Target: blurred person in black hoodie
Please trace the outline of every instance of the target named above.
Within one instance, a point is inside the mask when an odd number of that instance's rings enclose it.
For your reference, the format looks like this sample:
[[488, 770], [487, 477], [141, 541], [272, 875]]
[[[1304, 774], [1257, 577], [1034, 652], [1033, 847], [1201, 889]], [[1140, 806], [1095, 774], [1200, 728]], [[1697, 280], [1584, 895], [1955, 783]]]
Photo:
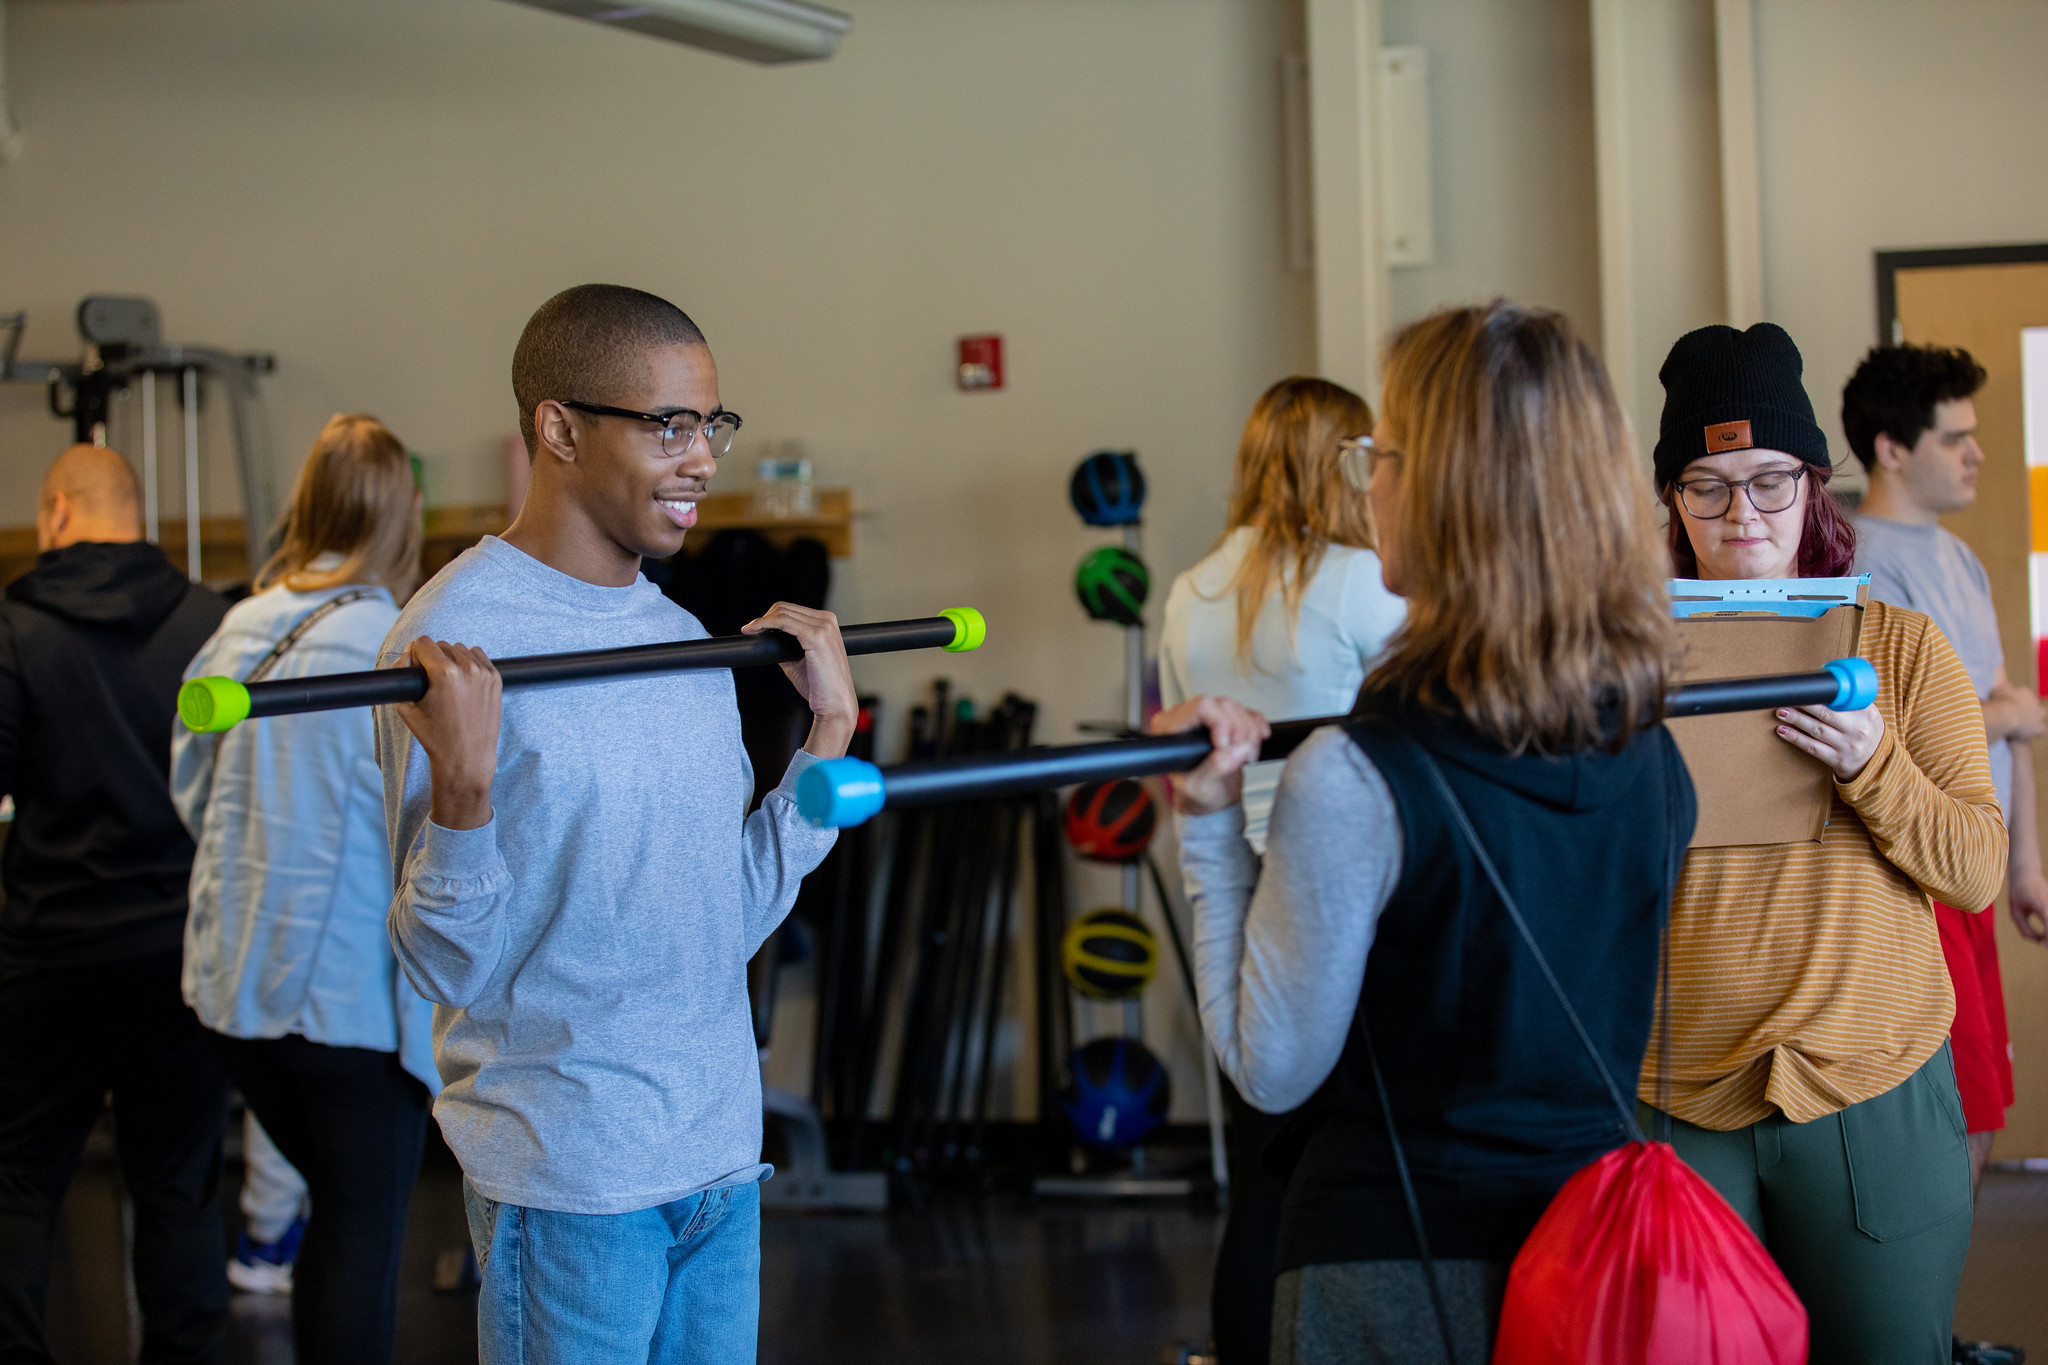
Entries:
[[167, 792], [171, 731], [181, 672], [220, 623], [228, 604], [180, 574], [156, 546], [141, 541], [138, 480], [125, 458], [112, 451], [80, 444], [62, 453], [46, 476], [37, 501], [37, 566], [7, 588], [0, 610], [0, 792], [12, 795], [17, 812], [0, 866], [0, 1361], [46, 1361], [44, 1311], [56, 1214], [87, 1136], [111, 1094], [121, 1175], [134, 1207], [132, 1273], [143, 1318], [143, 1363], [218, 1360], [228, 1310], [218, 1200], [226, 1086], [200, 1025], [180, 995], [181, 946], [194, 848]]

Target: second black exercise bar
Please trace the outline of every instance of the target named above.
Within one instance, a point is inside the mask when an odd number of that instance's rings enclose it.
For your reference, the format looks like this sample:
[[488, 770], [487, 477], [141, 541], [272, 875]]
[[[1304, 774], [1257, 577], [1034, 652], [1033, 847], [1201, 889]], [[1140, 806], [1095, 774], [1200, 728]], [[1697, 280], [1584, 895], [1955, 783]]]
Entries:
[[[1099, 780], [1142, 777], [1193, 769], [1209, 754], [1212, 745], [1204, 729], [1176, 734], [902, 763], [880, 768], [859, 759], [830, 759], [807, 771], [799, 783], [798, 803], [805, 816], [817, 824], [839, 828], [860, 823], [882, 807], [998, 797]], [[1876, 700], [1877, 678], [1867, 661], [1853, 658], [1833, 661], [1817, 672], [1702, 681], [1677, 687], [1667, 695], [1666, 716], [1672, 719], [1804, 705], [1826, 705], [1844, 710], [1861, 709]], [[1327, 716], [1275, 722], [1259, 756], [1262, 761], [1285, 758], [1317, 728], [1345, 722], [1346, 716]]]

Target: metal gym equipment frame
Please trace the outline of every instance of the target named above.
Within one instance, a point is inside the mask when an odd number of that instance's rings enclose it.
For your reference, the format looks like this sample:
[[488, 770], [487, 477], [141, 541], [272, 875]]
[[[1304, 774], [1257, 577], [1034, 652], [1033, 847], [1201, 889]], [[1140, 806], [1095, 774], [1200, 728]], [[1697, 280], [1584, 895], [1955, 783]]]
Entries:
[[275, 371], [274, 355], [264, 352], [235, 353], [211, 347], [164, 345], [157, 306], [145, 297], [89, 296], [78, 305], [75, 317], [85, 347], [79, 360], [23, 360], [17, 356], [27, 314], [0, 315], [0, 381], [46, 385], [51, 414], [72, 420], [75, 442], [105, 446], [117, 398], [139, 392], [145, 538], [156, 543], [160, 534], [158, 380], [169, 381], [182, 409], [183, 476], [188, 577], [201, 577], [200, 407], [207, 380], [226, 395], [241, 489], [246, 542], [252, 567], [265, 555], [278, 509], [265, 444], [259, 434], [257, 378]]

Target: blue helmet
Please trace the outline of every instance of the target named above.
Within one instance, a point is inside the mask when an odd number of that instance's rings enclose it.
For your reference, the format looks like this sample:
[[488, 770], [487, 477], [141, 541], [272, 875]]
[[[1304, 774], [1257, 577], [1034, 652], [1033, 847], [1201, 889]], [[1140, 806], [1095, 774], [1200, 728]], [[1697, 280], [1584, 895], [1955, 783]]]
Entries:
[[1113, 451], [1103, 450], [1090, 455], [1077, 466], [1070, 482], [1070, 498], [1076, 511], [1087, 525], [1111, 527], [1134, 524], [1139, 521], [1146, 494], [1146, 484], [1134, 451]]
[[1062, 1098], [1063, 1108], [1079, 1139], [1090, 1145], [1104, 1147], [1132, 1146], [1163, 1122], [1170, 1104], [1170, 1077], [1159, 1059], [1135, 1039], [1101, 1038], [1077, 1048], [1070, 1059], [1071, 1076]]

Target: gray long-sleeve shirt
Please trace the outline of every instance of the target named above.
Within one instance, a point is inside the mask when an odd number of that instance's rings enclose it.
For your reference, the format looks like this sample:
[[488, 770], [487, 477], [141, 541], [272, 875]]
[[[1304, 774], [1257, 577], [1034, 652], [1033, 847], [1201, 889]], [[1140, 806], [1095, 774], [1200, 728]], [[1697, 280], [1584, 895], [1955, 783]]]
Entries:
[[1197, 984], [1204, 1030], [1223, 1070], [1251, 1104], [1267, 1112], [1282, 1113], [1305, 1102], [1336, 1067], [1357, 1008], [1378, 920], [1401, 877], [1402, 829], [1393, 796], [1384, 778], [1357, 744], [1335, 727], [1316, 732], [1287, 760], [1272, 806], [1263, 867], [1246, 840], [1243, 806], [1178, 821], [1183, 879], [1193, 914]]
[[[454, 831], [431, 823], [426, 757], [393, 711], [379, 707], [375, 725], [397, 889], [389, 918], [393, 945], [408, 978], [435, 1007], [436, 1062], [445, 1083], [434, 1113], [471, 1183], [495, 1201], [580, 1214], [625, 1213], [763, 1175], [758, 1061], [746, 993], [746, 962], [793, 904], [801, 879], [821, 861], [836, 837], [801, 820], [793, 800], [794, 779], [814, 759], [800, 750], [779, 787], [749, 816], [752, 785], [729, 671], [646, 676], [506, 692], [491, 824]], [[475, 645], [495, 658], [703, 638], [704, 628], [642, 578], [629, 588], [603, 588], [560, 573], [496, 538], [487, 538], [419, 591], [388, 636], [379, 662], [391, 664], [418, 635]]]

